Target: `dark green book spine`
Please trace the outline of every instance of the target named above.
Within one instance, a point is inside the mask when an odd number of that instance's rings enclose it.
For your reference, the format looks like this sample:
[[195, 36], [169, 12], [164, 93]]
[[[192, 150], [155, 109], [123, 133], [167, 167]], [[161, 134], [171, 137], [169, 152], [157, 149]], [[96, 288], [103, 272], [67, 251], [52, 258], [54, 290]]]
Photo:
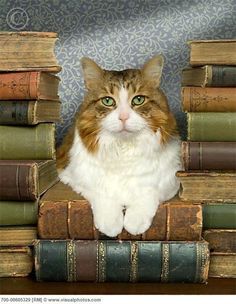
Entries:
[[[125, 241], [121, 242], [112, 240], [94, 241], [38, 240], [35, 244], [35, 260], [36, 278], [40, 281], [76, 281], [89, 280], [100, 282], [190, 282], [202, 283], [206, 281], [208, 276], [209, 262], [209, 252], [208, 243], [204, 241], [194, 242], [172, 242]], [[96, 273], [84, 279], [87, 273]], [[87, 251], [81, 249], [86, 243]], [[91, 254], [95, 250], [96, 254]]]
[[38, 203], [37, 201], [33, 202], [13, 201], [0, 201], [0, 226], [7, 226], [14, 225], [12, 226], [21, 225], [30, 225], [37, 224], [38, 210]]
[[206, 229], [236, 229], [236, 203], [225, 203], [221, 204], [219, 203], [213, 204], [209, 204], [205, 203], [202, 208], [203, 212], [203, 228]]
[[27, 125], [28, 123], [28, 108], [29, 102], [25, 101], [21, 101], [19, 102], [11, 100], [6, 101], [2, 100], [0, 102], [0, 124], [5, 125], [3, 124], [10, 125]]
[[212, 66], [212, 81], [211, 86], [218, 87], [232, 87], [236, 86], [236, 67], [232, 66], [219, 66], [215, 65], [217, 66]]
[[188, 120], [188, 141], [207, 141], [214, 142], [220, 141], [225, 142], [232, 141], [236, 141], [236, 117], [235, 113], [213, 112], [209, 113], [209, 112], [193, 112], [187, 114]]

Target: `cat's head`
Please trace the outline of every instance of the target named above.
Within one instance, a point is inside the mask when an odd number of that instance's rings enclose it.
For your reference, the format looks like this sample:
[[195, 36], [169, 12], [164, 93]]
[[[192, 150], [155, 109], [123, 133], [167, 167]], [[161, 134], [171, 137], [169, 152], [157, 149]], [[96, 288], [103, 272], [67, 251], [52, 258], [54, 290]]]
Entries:
[[168, 107], [167, 100], [164, 94], [159, 88], [163, 65], [163, 57], [159, 55], [150, 60], [140, 69], [129, 69], [121, 71], [111, 71], [105, 70], [100, 67], [92, 60], [88, 58], [84, 58], [81, 60], [86, 89], [87, 93], [80, 109], [77, 124], [80, 135], [85, 145], [90, 152], [95, 152], [101, 134], [108, 134], [117, 138], [126, 140], [139, 134], [146, 131], [155, 133], [159, 130], [162, 143], [167, 142], [171, 137], [177, 133], [176, 128], [176, 122]]

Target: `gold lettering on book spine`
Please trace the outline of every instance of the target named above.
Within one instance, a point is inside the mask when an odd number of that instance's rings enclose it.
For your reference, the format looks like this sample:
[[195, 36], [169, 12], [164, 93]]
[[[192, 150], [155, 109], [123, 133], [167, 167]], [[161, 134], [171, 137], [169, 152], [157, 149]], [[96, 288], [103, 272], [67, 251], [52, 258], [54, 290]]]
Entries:
[[200, 276], [201, 268], [200, 270], [201, 264], [201, 244], [200, 247], [198, 243], [196, 243], [196, 267], [195, 278], [194, 282], [197, 283], [195, 282], [199, 282], [200, 278]]
[[161, 282], [168, 282], [169, 278], [169, 244], [167, 243], [163, 243], [162, 246], [162, 267], [161, 278]]
[[130, 278], [130, 282], [137, 282], [138, 276], [138, 246], [137, 242], [131, 242], [131, 267]]
[[73, 241], [69, 241], [67, 244], [67, 268], [68, 274], [67, 281], [71, 282], [76, 281], [76, 264], [75, 249], [75, 245]]
[[99, 241], [98, 246], [98, 281], [101, 282], [105, 282], [106, 280], [106, 247], [104, 242], [103, 241]]

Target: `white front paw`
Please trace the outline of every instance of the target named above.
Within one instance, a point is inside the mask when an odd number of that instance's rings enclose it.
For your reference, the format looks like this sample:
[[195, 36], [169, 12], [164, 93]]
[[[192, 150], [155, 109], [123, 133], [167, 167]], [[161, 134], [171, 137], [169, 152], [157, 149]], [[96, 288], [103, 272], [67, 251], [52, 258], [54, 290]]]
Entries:
[[141, 234], [145, 232], [150, 226], [152, 222], [153, 217], [149, 214], [143, 213], [138, 210], [134, 210], [130, 208], [131, 209], [127, 209], [126, 212], [124, 219], [124, 227], [130, 234], [135, 235]]
[[94, 219], [95, 227], [101, 232], [110, 237], [114, 237], [121, 233], [123, 229], [123, 212], [121, 211], [114, 214], [110, 214], [106, 213], [98, 212], [94, 215]]

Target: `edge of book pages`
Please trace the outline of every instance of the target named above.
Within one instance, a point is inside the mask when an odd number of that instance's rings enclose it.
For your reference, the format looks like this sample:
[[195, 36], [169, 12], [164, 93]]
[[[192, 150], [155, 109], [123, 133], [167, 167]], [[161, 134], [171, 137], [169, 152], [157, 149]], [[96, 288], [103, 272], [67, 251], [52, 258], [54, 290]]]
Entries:
[[31, 36], [40, 37], [57, 38], [58, 36], [59, 35], [55, 32], [46, 32], [30, 31], [13, 32], [11, 31], [0, 31], [0, 36], [7, 36], [5, 35], [14, 36]]
[[191, 40], [187, 41], [188, 46], [189, 45], [193, 43], [235, 43], [236, 41], [236, 39], [221, 39], [219, 40]]

